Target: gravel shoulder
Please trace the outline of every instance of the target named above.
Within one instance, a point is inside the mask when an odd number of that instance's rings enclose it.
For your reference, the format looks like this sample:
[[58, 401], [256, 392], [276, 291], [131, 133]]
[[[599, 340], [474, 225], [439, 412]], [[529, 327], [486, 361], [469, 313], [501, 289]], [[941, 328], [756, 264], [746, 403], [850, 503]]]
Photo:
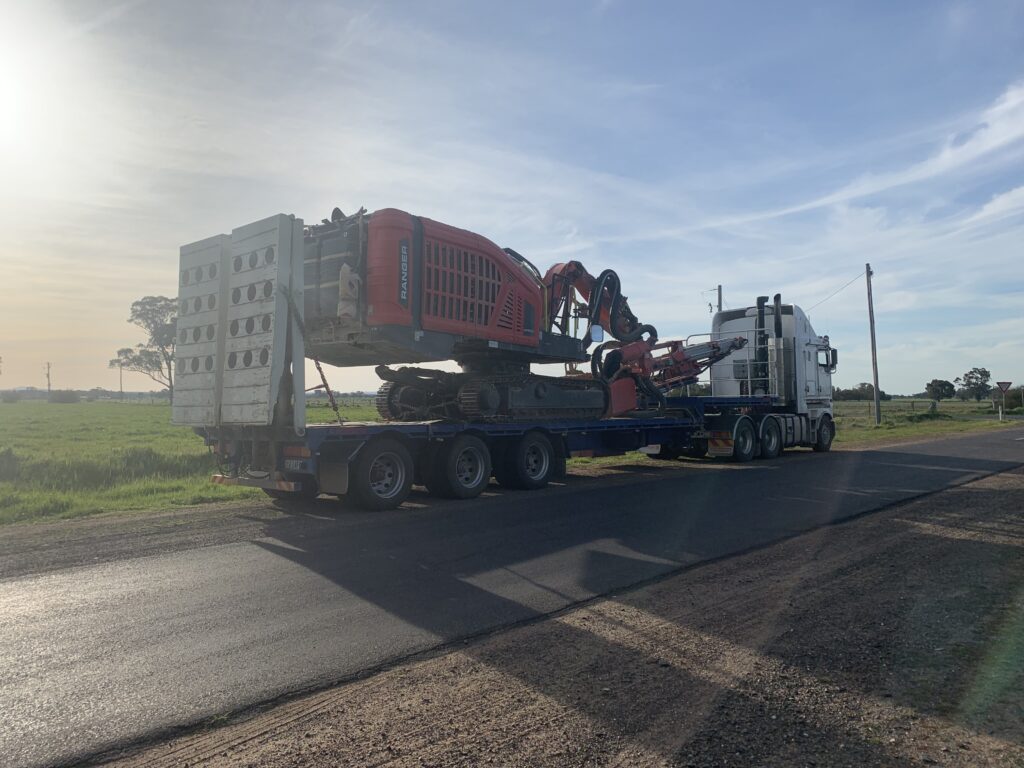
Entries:
[[695, 567], [653, 584], [612, 595], [538, 621], [421, 656], [348, 683], [283, 702], [232, 722], [217, 724], [113, 762], [119, 766], [199, 765], [222, 766], [562, 766], [877, 765], [1024, 766], [1024, 471], [995, 475], [845, 523], [822, 528], [750, 553]]

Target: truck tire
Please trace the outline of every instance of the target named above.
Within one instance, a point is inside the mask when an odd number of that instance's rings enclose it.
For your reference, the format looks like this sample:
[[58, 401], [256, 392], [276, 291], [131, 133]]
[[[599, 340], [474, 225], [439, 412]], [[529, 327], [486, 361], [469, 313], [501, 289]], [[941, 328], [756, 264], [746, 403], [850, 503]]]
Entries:
[[737, 462], [745, 462], [749, 461], [754, 457], [757, 447], [757, 439], [753, 424], [749, 418], [743, 417], [736, 422], [733, 435], [733, 460]]
[[424, 470], [424, 480], [429, 491], [434, 495], [447, 498], [469, 499], [479, 496], [488, 485], [492, 469], [490, 452], [483, 440], [471, 434], [460, 434], [447, 441], [437, 450]]
[[371, 441], [360, 449], [350, 469], [348, 497], [360, 508], [376, 511], [396, 508], [407, 498], [412, 485], [414, 468], [411, 456], [407, 448], [398, 439], [383, 437]]
[[554, 449], [548, 437], [539, 431], [531, 431], [505, 448], [501, 462], [495, 466], [495, 477], [502, 486], [508, 488], [533, 490], [542, 488], [547, 485], [555, 470], [556, 459]]
[[828, 452], [830, 449], [835, 436], [835, 427], [832, 418], [826, 414], [820, 418], [815, 441], [812, 446], [814, 451], [819, 452]]
[[760, 427], [760, 438], [759, 442], [760, 446], [759, 458], [764, 459], [773, 459], [778, 457], [782, 452], [782, 435], [778, 420], [771, 416], [766, 416], [763, 420]]

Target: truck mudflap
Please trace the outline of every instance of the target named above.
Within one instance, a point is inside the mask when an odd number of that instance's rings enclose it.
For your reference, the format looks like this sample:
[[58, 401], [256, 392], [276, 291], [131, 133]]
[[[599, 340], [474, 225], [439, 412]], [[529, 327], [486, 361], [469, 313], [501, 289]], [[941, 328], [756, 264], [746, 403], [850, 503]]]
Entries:
[[732, 431], [707, 431], [708, 455], [714, 457], [732, 457], [734, 450], [734, 440]]
[[303, 488], [303, 483], [296, 481], [280, 480], [272, 478], [255, 478], [231, 476], [220, 474], [213, 474], [210, 481], [217, 484], [251, 487], [288, 492], [300, 492]]

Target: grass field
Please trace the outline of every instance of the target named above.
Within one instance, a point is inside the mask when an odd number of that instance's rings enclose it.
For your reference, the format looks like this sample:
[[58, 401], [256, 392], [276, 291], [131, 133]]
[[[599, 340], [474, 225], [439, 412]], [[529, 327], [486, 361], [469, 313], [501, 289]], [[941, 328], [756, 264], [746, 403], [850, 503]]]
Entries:
[[1001, 427], [987, 401], [977, 402], [944, 401], [939, 403], [935, 412], [930, 412], [931, 400], [898, 400], [882, 402], [882, 425], [875, 426], [872, 402], [852, 401], [836, 402], [834, 406], [837, 430], [836, 444], [852, 446], [965, 432]]
[[[215, 464], [201, 438], [188, 429], [171, 426], [168, 405], [124, 404], [113, 402], [84, 402], [72, 404], [52, 404], [38, 400], [0, 404], [0, 524], [37, 519], [74, 517], [112, 510], [152, 509], [242, 498], [263, 497], [259, 490], [216, 485], [209, 482]], [[370, 399], [342, 402], [342, 417], [352, 420], [365, 420], [377, 416]], [[330, 409], [313, 405], [308, 416], [315, 422], [334, 419]]]
[[[200, 438], [187, 429], [169, 425], [169, 406], [102, 402], [66, 404], [26, 401], [0, 404], [0, 524], [39, 519], [76, 517], [99, 512], [164, 508], [225, 500], [261, 497], [260, 491], [210, 484], [209, 479], [215, 464]], [[937, 414], [929, 414], [927, 401], [897, 401], [883, 403], [883, 425], [875, 428], [869, 403], [849, 402], [837, 403], [837, 444], [857, 445], [1000, 427], [985, 404], [942, 402]], [[348, 420], [375, 420], [376, 412], [370, 397], [340, 401], [342, 417]], [[311, 404], [307, 418], [310, 423], [332, 421], [334, 417], [327, 405]]]

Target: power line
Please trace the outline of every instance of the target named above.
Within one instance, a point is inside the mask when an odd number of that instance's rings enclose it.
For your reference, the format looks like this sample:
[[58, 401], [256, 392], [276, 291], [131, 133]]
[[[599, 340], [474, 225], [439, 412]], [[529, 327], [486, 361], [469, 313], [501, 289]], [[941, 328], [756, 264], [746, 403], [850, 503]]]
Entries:
[[862, 276], [866, 273], [862, 271], [837, 290], [825, 298], [805, 310], [805, 312], [809, 312], [818, 306], [824, 303], [837, 295], [851, 285]]

